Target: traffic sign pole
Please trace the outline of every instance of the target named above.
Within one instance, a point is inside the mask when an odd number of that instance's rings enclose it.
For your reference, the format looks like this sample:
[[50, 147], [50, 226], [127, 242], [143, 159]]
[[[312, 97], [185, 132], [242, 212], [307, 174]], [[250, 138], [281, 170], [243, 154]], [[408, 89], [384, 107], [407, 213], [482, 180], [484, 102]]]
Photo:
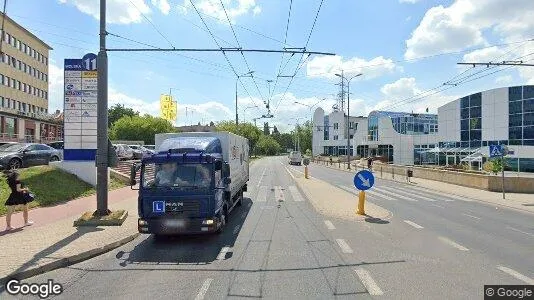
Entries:
[[366, 197], [365, 190], [364, 192], [363, 190], [359, 192], [359, 200], [358, 205], [357, 214], [361, 215], [365, 215], [365, 207], [364, 209], [365, 203], [365, 195]]
[[366, 196], [365, 191], [371, 188], [374, 184], [374, 176], [371, 171], [365, 170], [361, 170], [355, 174], [353, 181], [356, 188], [360, 190], [359, 195], [358, 206], [355, 214], [361, 215], [365, 215], [365, 198]]

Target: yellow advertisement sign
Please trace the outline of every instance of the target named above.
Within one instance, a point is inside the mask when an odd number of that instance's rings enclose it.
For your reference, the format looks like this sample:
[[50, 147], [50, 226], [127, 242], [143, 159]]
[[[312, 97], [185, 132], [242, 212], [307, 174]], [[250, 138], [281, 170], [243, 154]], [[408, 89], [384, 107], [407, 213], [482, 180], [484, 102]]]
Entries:
[[82, 74], [82, 78], [97, 78], [98, 74], [98, 72], [96, 71], [83, 71]]
[[161, 95], [160, 100], [160, 110], [161, 116], [162, 118], [174, 123], [176, 119], [177, 115], [177, 102], [173, 101], [173, 97], [170, 95]]

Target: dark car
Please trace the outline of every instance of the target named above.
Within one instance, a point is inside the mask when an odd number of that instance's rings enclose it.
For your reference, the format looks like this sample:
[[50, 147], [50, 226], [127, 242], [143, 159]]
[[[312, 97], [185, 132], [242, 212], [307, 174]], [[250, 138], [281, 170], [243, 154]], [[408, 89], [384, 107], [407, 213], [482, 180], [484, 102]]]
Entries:
[[49, 143], [48, 142], [48, 146], [49, 146], [55, 149], [59, 150], [63, 150], [64, 148], [64, 142], [62, 141], [57, 141]]
[[26, 167], [38, 165], [45, 165], [52, 161], [59, 161], [61, 156], [59, 151], [43, 144], [25, 143], [19, 143], [15, 144], [8, 144], [0, 146], [0, 168], [7, 169], [16, 169], [22, 167]]

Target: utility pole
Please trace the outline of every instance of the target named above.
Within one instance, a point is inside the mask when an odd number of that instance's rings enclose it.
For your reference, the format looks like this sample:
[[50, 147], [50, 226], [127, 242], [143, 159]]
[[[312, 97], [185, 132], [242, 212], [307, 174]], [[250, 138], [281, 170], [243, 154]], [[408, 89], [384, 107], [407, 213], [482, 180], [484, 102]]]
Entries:
[[104, 216], [109, 214], [108, 205], [108, 121], [108, 71], [106, 47], [106, 0], [100, 0], [100, 49], [97, 58], [97, 67], [98, 71], [97, 80], [98, 87], [97, 118], [97, 153], [96, 157], [97, 173], [97, 209], [96, 214], [100, 216]]

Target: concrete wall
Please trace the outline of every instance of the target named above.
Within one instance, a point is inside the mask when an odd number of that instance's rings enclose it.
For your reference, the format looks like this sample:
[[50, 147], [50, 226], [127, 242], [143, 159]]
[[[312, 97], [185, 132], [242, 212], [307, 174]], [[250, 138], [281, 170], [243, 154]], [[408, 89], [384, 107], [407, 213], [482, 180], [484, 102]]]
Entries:
[[[394, 165], [375, 163], [373, 167], [374, 174], [380, 174], [380, 172], [393, 174], [396, 176], [405, 177], [407, 168], [413, 170], [413, 177], [437, 181], [484, 190], [498, 192], [502, 192], [502, 178], [499, 176], [451, 171], [449, 170], [437, 170], [428, 168], [416, 167], [409, 167]], [[505, 177], [505, 192], [534, 194], [534, 177]]]
[[[60, 161], [58, 162], [51, 162], [50, 164], [67, 172], [71, 174], [75, 175], [82, 180], [95, 187], [97, 183], [96, 168], [94, 161]], [[108, 183], [110, 178], [109, 171], [108, 172]]]

